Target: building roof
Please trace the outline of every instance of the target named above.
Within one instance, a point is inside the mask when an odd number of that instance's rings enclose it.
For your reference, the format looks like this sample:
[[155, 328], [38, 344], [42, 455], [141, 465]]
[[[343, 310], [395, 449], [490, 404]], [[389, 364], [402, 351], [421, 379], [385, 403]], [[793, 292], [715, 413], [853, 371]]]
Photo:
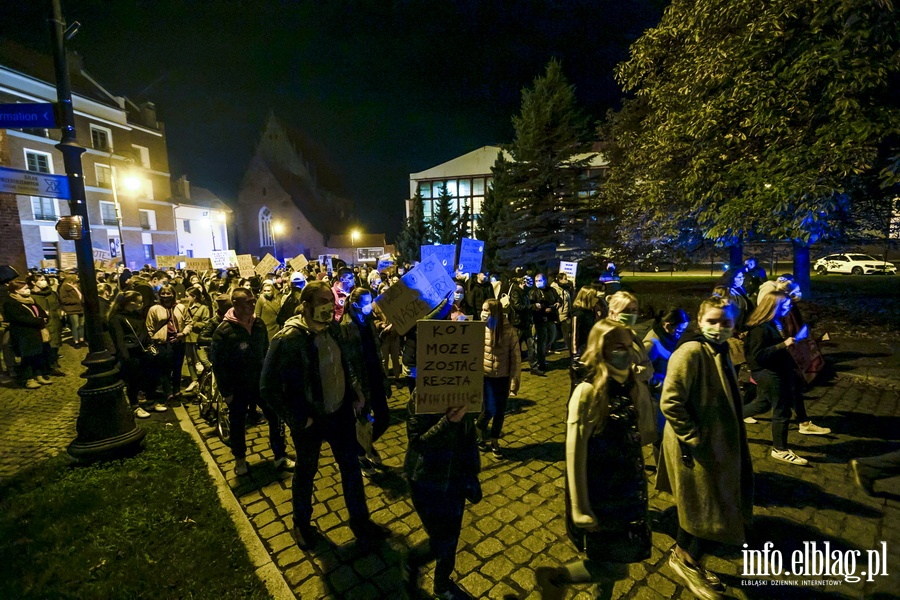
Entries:
[[372, 247], [382, 247], [386, 246], [386, 241], [385, 234], [381, 233], [375, 234], [360, 233], [355, 242], [350, 234], [341, 234], [333, 235], [328, 238], [328, 246], [334, 248]]
[[410, 180], [417, 180], [440, 179], [451, 177], [483, 175], [491, 175], [491, 168], [494, 164], [501, 150], [500, 146], [484, 146], [468, 153], [420, 172], [410, 174]]

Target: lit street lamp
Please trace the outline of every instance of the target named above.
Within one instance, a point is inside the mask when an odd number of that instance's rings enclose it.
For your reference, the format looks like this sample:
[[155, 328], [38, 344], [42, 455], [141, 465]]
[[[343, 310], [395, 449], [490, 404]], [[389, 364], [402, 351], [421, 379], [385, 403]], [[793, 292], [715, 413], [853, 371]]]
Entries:
[[361, 234], [358, 229], [354, 229], [350, 231], [351, 238], [351, 242], [353, 246], [353, 265], [356, 266], [358, 255], [357, 243]]
[[[121, 207], [118, 195], [118, 182], [114, 170], [111, 166], [110, 170], [111, 176], [111, 185], [116, 215], [119, 240], [119, 252], [124, 269], [128, 267], [125, 254], [125, 242], [122, 227], [123, 220]], [[128, 175], [123, 178], [122, 182], [124, 190], [132, 193], [138, 190], [140, 186], [140, 180], [134, 176]]]
[[272, 225], [273, 241], [273, 249], [276, 260], [277, 258], [281, 263], [281, 259], [278, 254], [278, 241], [282, 234], [285, 230], [283, 223], [279, 221], [275, 221]]

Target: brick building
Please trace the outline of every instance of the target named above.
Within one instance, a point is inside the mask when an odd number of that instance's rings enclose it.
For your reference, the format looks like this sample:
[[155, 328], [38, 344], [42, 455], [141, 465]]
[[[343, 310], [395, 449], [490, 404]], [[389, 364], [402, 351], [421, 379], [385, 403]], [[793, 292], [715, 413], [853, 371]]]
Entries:
[[[108, 251], [114, 256], [120, 256], [123, 244], [128, 267], [139, 268], [145, 264], [155, 265], [155, 256], [178, 254], [165, 131], [152, 102], [136, 103], [124, 97], [113, 95], [86, 71], [79, 57], [71, 52], [68, 58], [78, 144], [86, 148], [82, 160], [90, 226], [94, 247]], [[60, 239], [53, 227], [59, 217], [70, 214], [66, 200], [7, 194], [0, 194], [0, 264], [12, 264], [19, 270], [40, 266], [42, 259], [52, 264], [74, 251], [74, 243]], [[55, 77], [51, 55], [33, 51], [8, 41], [0, 41], [0, 103], [56, 102]], [[0, 166], [53, 174], [65, 174], [62, 155], [55, 147], [61, 137], [59, 129], [0, 129]], [[116, 206], [117, 199], [121, 212], [121, 238]]]

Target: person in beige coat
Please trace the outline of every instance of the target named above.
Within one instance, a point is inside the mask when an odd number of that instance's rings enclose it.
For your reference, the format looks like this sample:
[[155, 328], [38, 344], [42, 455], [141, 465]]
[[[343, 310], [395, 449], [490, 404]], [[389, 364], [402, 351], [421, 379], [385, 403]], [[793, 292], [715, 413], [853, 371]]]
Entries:
[[[510, 390], [511, 379], [519, 376], [521, 360], [517, 334], [504, 313], [499, 300], [490, 298], [481, 306], [480, 319], [488, 324], [485, 328], [484, 377], [484, 396], [483, 409], [477, 420], [476, 425], [479, 435], [479, 447], [483, 450], [490, 448], [495, 458], [502, 458], [502, 452], [499, 446], [507, 400]], [[488, 423], [492, 426], [488, 432]]]
[[192, 330], [192, 318], [186, 306], [176, 302], [175, 291], [173, 287], [167, 284], [159, 289], [159, 302], [150, 307], [146, 319], [147, 330], [151, 343], [156, 349], [156, 355], [152, 361], [157, 367], [156, 373], [164, 395], [170, 401], [180, 393], [183, 363], [185, 355], [185, 340]]
[[673, 494], [678, 509], [679, 529], [675, 545], [668, 564], [698, 598], [717, 599], [725, 588], [717, 576], [703, 567], [700, 560], [713, 543], [741, 545], [752, 516], [753, 492], [753, 476], [737, 379], [729, 356], [727, 340], [733, 331], [735, 314], [734, 306], [720, 298], [710, 298], [702, 303], [698, 315], [699, 334], [686, 336], [670, 358], [661, 398], [661, 408], [666, 420], [662, 445], [662, 456], [657, 477], [657, 489]]

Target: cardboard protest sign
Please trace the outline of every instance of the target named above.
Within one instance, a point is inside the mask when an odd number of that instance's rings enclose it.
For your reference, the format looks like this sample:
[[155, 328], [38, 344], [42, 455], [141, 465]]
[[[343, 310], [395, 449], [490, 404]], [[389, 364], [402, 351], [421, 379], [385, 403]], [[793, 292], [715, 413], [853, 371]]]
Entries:
[[339, 259], [339, 255], [333, 254], [324, 254], [318, 256], [318, 262], [326, 268], [326, 270], [330, 272], [334, 270], [334, 260]]
[[115, 270], [119, 261], [118, 258], [111, 258], [103, 263], [104, 269], [108, 271]]
[[455, 244], [445, 244], [443, 245], [422, 245], [420, 251], [422, 263], [428, 256], [437, 255], [440, 263], [451, 277], [454, 273], [456, 263], [455, 258]]
[[93, 258], [96, 261], [103, 261], [108, 260], [112, 257], [108, 249], [92, 248]]
[[59, 252], [59, 269], [62, 270], [77, 268], [77, 254], [73, 252]]
[[280, 261], [270, 254], [267, 253], [255, 267], [255, 271], [260, 277], [264, 277], [267, 273], [273, 272], [276, 267], [280, 265]]
[[797, 366], [797, 370], [807, 383], [811, 383], [825, 366], [824, 358], [815, 340], [810, 338], [797, 341], [787, 349], [793, 358]]
[[482, 407], [484, 369], [483, 365], [484, 351], [485, 323], [478, 321], [442, 321], [422, 320], [417, 323], [416, 392], [416, 414], [445, 413], [448, 408], [464, 406], [468, 412], [480, 411]]
[[288, 261], [290, 265], [294, 271], [299, 271], [303, 269], [309, 262], [305, 255], [301, 254]]
[[395, 264], [395, 261], [392, 255], [388, 254], [384, 254], [380, 256], [379, 255], [376, 267], [377, 271], [381, 272], [387, 269]]
[[427, 259], [402, 277], [398, 283], [393, 285], [375, 300], [375, 304], [395, 330], [402, 335], [408, 332], [415, 324], [417, 320], [431, 312], [455, 290], [455, 283], [444, 269], [436, 255], [430, 255]]
[[210, 258], [186, 258], [185, 262], [186, 264], [185, 268], [192, 271], [199, 272], [210, 270], [212, 269], [212, 264]]
[[56, 269], [58, 264], [56, 260], [49, 260], [41, 259], [40, 264], [40, 269]]
[[214, 269], [226, 269], [233, 266], [236, 266], [236, 257], [233, 264], [231, 254], [234, 251], [223, 250], [221, 251], [215, 251], [211, 252], [210, 260]]
[[457, 270], [462, 273], [468, 273], [472, 274], [481, 272], [485, 244], [484, 241], [468, 238], [462, 238], [461, 243]]
[[179, 261], [179, 256], [175, 255], [157, 255], [156, 258], [157, 268], [161, 269], [168, 268], [176, 268]]
[[237, 255], [236, 258], [240, 277], [245, 278], [249, 278], [253, 276], [254, 270], [253, 260], [251, 255]]
[[578, 262], [574, 262], [560, 261], [559, 272], [567, 274], [569, 278], [574, 279], [577, 273]]

